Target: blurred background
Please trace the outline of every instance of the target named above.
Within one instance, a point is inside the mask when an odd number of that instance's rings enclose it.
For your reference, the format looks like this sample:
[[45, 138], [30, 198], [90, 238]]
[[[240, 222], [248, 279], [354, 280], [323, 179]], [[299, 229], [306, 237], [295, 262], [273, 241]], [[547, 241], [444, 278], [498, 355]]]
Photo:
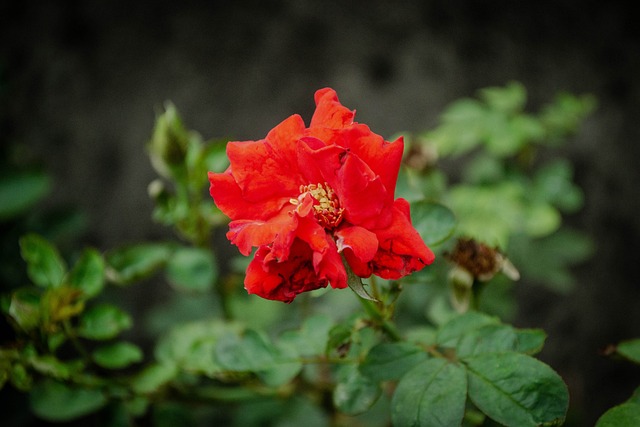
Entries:
[[25, 0], [0, 3], [0, 152], [27, 165], [37, 164], [51, 174], [53, 185], [44, 207], [50, 210], [71, 207], [81, 213], [82, 233], [76, 234], [68, 246], [91, 244], [103, 250], [128, 242], [161, 238], [170, 231], [150, 220], [152, 205], [146, 186], [155, 177], [145, 149], [157, 115], [166, 101], [173, 101], [188, 126], [207, 138], [260, 139], [279, 121], [298, 112], [308, 121], [313, 110], [313, 91], [326, 85], [336, 89], [344, 105], [357, 110], [357, 119], [387, 138], [402, 131], [417, 132], [436, 126], [441, 111], [454, 100], [475, 95], [478, 89], [518, 81], [527, 88], [531, 110], [536, 110], [560, 91], [596, 96], [598, 107], [563, 151], [575, 164], [577, 182], [585, 191], [585, 209], [567, 219], [571, 225], [587, 232], [597, 245], [593, 259], [576, 270], [578, 285], [572, 293], [560, 296], [540, 287], [516, 286], [521, 309], [515, 326], [544, 328], [550, 334], [541, 358], [555, 368], [570, 386], [572, 406], [589, 425], [608, 408], [626, 399], [640, 383], [640, 369], [602, 356], [608, 344], [640, 336], [640, 292], [638, 267], [640, 263], [640, 199], [639, 195], [640, 41], [638, 14], [622, 1], [599, 2], [433, 1], [231, 1], [133, 2], [121, 0], [64, 1], [48, 2]]

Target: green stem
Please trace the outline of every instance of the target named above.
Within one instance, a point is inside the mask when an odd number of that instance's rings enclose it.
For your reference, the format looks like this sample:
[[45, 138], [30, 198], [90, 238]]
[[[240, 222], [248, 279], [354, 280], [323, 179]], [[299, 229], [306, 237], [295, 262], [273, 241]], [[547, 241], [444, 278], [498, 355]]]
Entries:
[[75, 333], [72, 329], [69, 319], [65, 319], [62, 323], [64, 332], [67, 337], [71, 342], [73, 346], [80, 354], [83, 358], [88, 361], [91, 360], [91, 357], [80, 341], [78, 339]]
[[358, 296], [358, 298], [363, 307], [372, 320], [376, 323], [387, 336], [394, 341], [401, 341], [404, 339], [393, 323], [385, 317], [379, 305], [370, 300], [367, 300]]

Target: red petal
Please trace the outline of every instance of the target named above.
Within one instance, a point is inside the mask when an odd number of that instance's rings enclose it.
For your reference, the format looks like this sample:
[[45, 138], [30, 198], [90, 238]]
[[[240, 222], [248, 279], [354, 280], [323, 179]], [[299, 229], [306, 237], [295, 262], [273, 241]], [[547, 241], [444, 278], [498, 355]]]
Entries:
[[318, 145], [308, 145], [314, 141], [318, 141], [314, 138], [303, 138], [298, 147], [297, 155], [299, 168], [307, 184], [314, 184], [327, 182], [336, 190], [337, 178], [334, 172], [341, 167], [341, 158], [345, 151], [342, 147], [334, 146], [326, 146], [318, 147]]
[[380, 177], [391, 201], [394, 196], [397, 179], [402, 159], [404, 147], [404, 142], [402, 136], [393, 142], [387, 142], [380, 136], [374, 133], [365, 125], [358, 124], [347, 130], [337, 143], [347, 148], [369, 166], [374, 173]]
[[352, 124], [355, 113], [343, 106], [339, 101], [336, 92], [330, 88], [325, 88], [316, 91], [315, 96], [316, 109], [310, 123], [310, 128], [319, 127], [339, 129]]
[[314, 265], [320, 277], [326, 277], [329, 281], [330, 285], [334, 288], [342, 289], [347, 287], [347, 274], [343, 263], [342, 258], [338, 252], [335, 244], [331, 238], [327, 235], [327, 241], [329, 248], [324, 253], [314, 252]]
[[342, 160], [342, 167], [335, 172], [334, 187], [342, 205], [345, 209], [345, 218], [349, 223], [369, 229], [387, 226], [391, 218], [390, 212], [386, 209], [390, 202], [387, 192], [380, 178], [359, 157], [347, 151]]
[[361, 263], [367, 263], [373, 259], [378, 249], [378, 240], [375, 233], [358, 226], [347, 226], [341, 228], [334, 233], [338, 237], [336, 241], [337, 247], [339, 252], [342, 252], [345, 248], [349, 248]]
[[274, 197], [297, 194], [301, 179], [297, 165], [296, 148], [299, 138], [303, 136], [304, 130], [304, 124], [299, 116], [294, 115], [281, 123], [268, 134], [267, 139], [258, 141], [230, 142], [227, 146], [227, 152], [231, 165], [232, 174], [241, 190], [245, 200], [252, 202], [257, 202]]
[[271, 249], [266, 246], [262, 246], [258, 249], [254, 258], [248, 266], [245, 281], [245, 289], [251, 294], [256, 294], [264, 298], [269, 299], [290, 302], [300, 293], [324, 287], [330, 282], [333, 288], [343, 288], [347, 286], [346, 273], [334, 246], [333, 250], [329, 249], [323, 254], [314, 251], [304, 242], [300, 240], [295, 240], [292, 245], [289, 259], [282, 262], [275, 261], [271, 254]]
[[208, 176], [210, 183], [210, 193], [215, 203], [219, 209], [233, 220], [238, 219], [247, 219], [266, 220], [279, 212], [283, 207], [289, 203], [290, 197], [286, 196], [280, 197], [267, 198], [258, 202], [252, 201], [247, 201], [244, 197], [242, 191], [236, 182], [229, 169], [223, 173], [217, 173], [209, 172]]
[[379, 249], [371, 264], [374, 274], [386, 279], [399, 279], [432, 263], [435, 257], [431, 250], [426, 246], [418, 233], [411, 224], [409, 213], [409, 203], [400, 197], [394, 203], [393, 210], [393, 220], [389, 227], [381, 230], [374, 230], [380, 243]]
[[296, 231], [296, 236], [307, 243], [314, 252], [323, 252], [327, 250], [329, 246], [327, 243], [327, 234], [325, 229], [321, 226], [318, 223], [313, 216], [313, 213], [308, 217], [301, 217], [298, 221], [298, 227]]
[[273, 255], [278, 259], [287, 259], [289, 248], [293, 240], [298, 222], [296, 216], [290, 215], [291, 209], [286, 209], [277, 215], [266, 221], [242, 220], [232, 221], [229, 225], [229, 230], [226, 237], [239, 248], [240, 252], [244, 255], [249, 255], [253, 247], [257, 247], [273, 243]]

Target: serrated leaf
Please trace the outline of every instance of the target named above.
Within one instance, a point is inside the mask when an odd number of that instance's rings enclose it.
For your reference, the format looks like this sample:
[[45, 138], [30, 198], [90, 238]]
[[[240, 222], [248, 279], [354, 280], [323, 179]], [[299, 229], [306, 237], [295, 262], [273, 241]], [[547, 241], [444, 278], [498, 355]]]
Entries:
[[500, 324], [489, 324], [469, 331], [462, 335], [459, 340], [456, 347], [456, 353], [459, 358], [464, 358], [479, 354], [501, 352], [514, 350], [517, 346], [517, 334], [512, 326]]
[[640, 404], [632, 402], [627, 402], [614, 407], [606, 411], [597, 421], [595, 427], [637, 427], [640, 417]]
[[333, 392], [333, 402], [337, 409], [347, 414], [354, 415], [364, 412], [370, 408], [376, 401], [379, 397], [381, 392], [379, 385], [360, 373], [355, 365], [346, 368], [347, 372], [337, 383]]
[[30, 395], [30, 402], [32, 411], [39, 417], [48, 421], [57, 422], [64, 422], [73, 420], [89, 414], [98, 410], [108, 402], [106, 397], [99, 389], [71, 387], [55, 381], [49, 380], [45, 380], [34, 387]]
[[436, 337], [436, 341], [440, 346], [452, 348], [456, 346], [461, 336], [468, 332], [486, 325], [494, 325], [499, 324], [498, 318], [489, 316], [475, 311], [471, 311], [455, 317], [443, 325], [438, 331]]
[[569, 397], [567, 387], [557, 373], [544, 363], [529, 356], [518, 353], [485, 353], [463, 360], [467, 366], [469, 397], [476, 406], [492, 419], [507, 426], [520, 427], [561, 424], [565, 418]]
[[51, 288], [61, 286], [67, 269], [66, 264], [55, 247], [49, 242], [41, 236], [34, 234], [30, 234], [23, 236], [20, 240], [20, 245], [22, 257], [27, 262], [27, 272], [33, 283], [44, 288]]
[[140, 362], [143, 358], [143, 352], [139, 347], [132, 343], [122, 341], [103, 346], [96, 349], [93, 353], [93, 361], [102, 367], [110, 369], [119, 369], [124, 368], [134, 363]]
[[172, 285], [181, 290], [189, 291], [204, 292], [211, 289], [216, 280], [218, 272], [212, 253], [208, 250], [198, 248], [184, 247], [176, 249], [169, 259], [166, 266], [166, 272], [167, 278]]
[[119, 308], [115, 306], [107, 304], [102, 304], [91, 308], [82, 314], [80, 320], [80, 324], [78, 330], [78, 334], [82, 337], [95, 340], [104, 340], [114, 338], [121, 332], [132, 327], [132, 320], [130, 315]]
[[104, 286], [105, 276], [105, 264], [101, 254], [96, 249], [85, 249], [78, 260], [73, 267], [70, 273], [68, 281], [70, 286], [82, 290], [84, 298], [90, 298], [96, 296], [101, 292]]
[[155, 244], [147, 243], [129, 246], [110, 252], [107, 256], [107, 263], [110, 268], [111, 279], [120, 284], [129, 284], [149, 276], [165, 265], [171, 255], [172, 251], [170, 245], [161, 243]]
[[516, 329], [517, 339], [516, 351], [530, 355], [537, 354], [543, 348], [547, 335], [542, 329], [521, 329], [517, 330]]
[[411, 218], [414, 226], [427, 245], [435, 245], [444, 241], [452, 235], [456, 225], [456, 219], [452, 211], [443, 205], [426, 201], [419, 201], [411, 205]]
[[393, 425], [413, 427], [422, 426], [429, 427], [440, 426], [444, 427], [461, 425], [465, 410], [467, 382], [464, 368], [441, 358], [435, 358], [424, 361], [405, 374], [401, 379], [396, 389], [391, 404]]
[[619, 343], [616, 349], [617, 353], [621, 355], [631, 361], [640, 364], [640, 339], [632, 339], [634, 340], [629, 340]]
[[390, 380], [397, 380], [413, 367], [427, 359], [426, 353], [420, 346], [406, 342], [399, 342], [395, 343], [381, 343], [371, 348], [366, 357], [359, 367], [361, 373], [376, 382]]

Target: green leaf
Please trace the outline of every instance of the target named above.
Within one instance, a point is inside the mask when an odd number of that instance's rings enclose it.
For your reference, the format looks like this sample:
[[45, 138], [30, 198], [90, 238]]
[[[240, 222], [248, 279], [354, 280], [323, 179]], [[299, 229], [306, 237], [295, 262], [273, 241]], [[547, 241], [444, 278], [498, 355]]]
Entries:
[[329, 340], [329, 332], [332, 327], [332, 322], [329, 316], [322, 314], [318, 314], [305, 319], [299, 331], [286, 331], [280, 337], [280, 341], [286, 341], [295, 347], [299, 355], [307, 357], [321, 355], [325, 354], [328, 340]]
[[398, 197], [403, 198], [411, 203], [424, 199], [424, 194], [423, 189], [425, 186], [423, 177], [419, 173], [412, 169], [402, 166], [401, 167], [398, 175], [395, 194]]
[[606, 411], [598, 420], [595, 427], [636, 427], [640, 418], [640, 404], [632, 402], [627, 402], [614, 407]]
[[180, 290], [203, 292], [211, 289], [216, 280], [218, 272], [212, 253], [208, 250], [198, 248], [182, 247], [176, 250], [168, 261], [166, 268], [166, 274], [170, 283]]
[[0, 220], [8, 220], [24, 212], [45, 196], [50, 187], [50, 179], [48, 175], [40, 172], [19, 172], [0, 178]]
[[21, 254], [27, 265], [27, 273], [34, 284], [46, 288], [51, 288], [61, 286], [67, 269], [66, 264], [55, 247], [41, 236], [34, 234], [28, 234], [20, 239]]
[[456, 220], [452, 211], [443, 205], [426, 201], [419, 201], [411, 205], [411, 211], [412, 223], [427, 245], [435, 245], [441, 243], [452, 235], [456, 225]]
[[153, 353], [158, 361], [169, 364], [175, 364], [185, 371], [212, 376], [222, 371], [222, 367], [215, 361], [215, 347], [219, 338], [225, 334], [237, 334], [240, 330], [239, 325], [218, 320], [208, 320], [187, 323], [176, 326], [160, 339]]
[[93, 352], [93, 360], [102, 367], [110, 369], [120, 369], [128, 366], [134, 363], [140, 362], [143, 358], [143, 352], [139, 347], [132, 343], [122, 341], [100, 347]]
[[517, 345], [517, 335], [513, 327], [501, 324], [489, 324], [472, 330], [462, 335], [456, 347], [456, 353], [459, 358], [463, 358], [480, 354], [510, 351], [515, 349]]
[[465, 410], [467, 382], [464, 369], [460, 366], [440, 358], [435, 358], [424, 361], [405, 374], [399, 382], [392, 399], [391, 406], [393, 424], [397, 426], [423, 426], [427, 427], [440, 426], [444, 427], [461, 425]]
[[381, 343], [373, 347], [368, 353], [365, 359], [361, 364], [359, 368], [361, 373], [376, 382], [390, 380], [397, 380], [416, 365], [427, 359], [426, 353], [420, 346], [406, 342], [399, 342], [395, 343]]
[[215, 348], [215, 360], [226, 370], [241, 372], [254, 372], [269, 386], [279, 386], [289, 381], [299, 372], [302, 366], [298, 359], [294, 348], [284, 343], [277, 347], [263, 334], [252, 329], [247, 329], [242, 336], [230, 333], [220, 337]]
[[572, 183], [573, 173], [573, 169], [571, 163], [565, 159], [558, 159], [545, 165], [537, 171], [532, 184], [531, 193], [532, 198], [550, 203], [562, 210], [566, 212], [575, 212], [583, 205], [583, 194], [580, 188]]
[[34, 387], [30, 395], [30, 402], [32, 411], [39, 417], [48, 421], [57, 422], [65, 422], [73, 420], [89, 414], [98, 410], [104, 406], [107, 402], [107, 398], [100, 390], [88, 388], [81, 388], [71, 387], [55, 381], [49, 380], [45, 380]]
[[517, 330], [516, 329], [517, 339], [516, 351], [530, 355], [537, 354], [543, 348], [547, 335], [542, 329], [521, 329]]
[[558, 374], [542, 362], [527, 355], [507, 352], [508, 353], [485, 353], [465, 359], [468, 375], [468, 389], [469, 397], [477, 407], [494, 420], [507, 426], [520, 427], [546, 425], [558, 425], [563, 422], [567, 410], [569, 397], [567, 388]]
[[574, 288], [575, 280], [569, 267], [584, 261], [590, 257], [594, 250], [594, 244], [586, 235], [563, 227], [551, 235], [538, 239], [532, 240], [524, 236], [516, 236], [509, 242], [509, 257], [518, 268], [523, 276], [531, 280], [544, 285], [557, 292], [566, 294]]
[[82, 365], [74, 364], [73, 362], [67, 363], [62, 362], [52, 355], [44, 355], [40, 356], [33, 356], [28, 359], [29, 364], [38, 372], [47, 376], [63, 380], [69, 378], [72, 372], [78, 369]]
[[526, 89], [521, 83], [515, 82], [511, 82], [504, 87], [493, 87], [485, 88], [480, 90], [480, 96], [487, 104], [490, 108], [506, 113], [513, 113], [521, 111], [525, 105], [527, 97]]
[[78, 334], [82, 337], [95, 340], [107, 340], [115, 337], [121, 332], [132, 327], [132, 320], [130, 315], [115, 306], [107, 304], [103, 304], [94, 307], [84, 312], [80, 319], [80, 324], [78, 330]]
[[189, 406], [175, 402], [162, 402], [152, 407], [153, 415], [151, 425], [155, 427], [174, 427], [178, 426], [183, 427], [196, 427], [200, 424], [198, 424], [194, 415], [194, 411]]
[[453, 348], [457, 345], [459, 340], [464, 334], [487, 325], [494, 325], [499, 324], [499, 319], [474, 311], [471, 311], [455, 317], [443, 325], [438, 331], [436, 337], [436, 341], [440, 346]]
[[436, 129], [426, 135], [426, 138], [434, 142], [438, 150], [439, 156], [459, 155], [471, 150], [479, 144], [483, 135], [487, 110], [481, 102], [471, 99], [462, 99], [452, 103], [441, 116], [442, 124]]
[[640, 338], [636, 339], [624, 341], [618, 344], [616, 352], [631, 361], [640, 364]]
[[33, 382], [33, 378], [30, 373], [23, 364], [19, 363], [14, 363], [11, 367], [9, 373], [9, 379], [11, 383], [17, 390], [24, 391], [28, 391], [31, 389]]
[[8, 313], [24, 331], [28, 332], [38, 326], [42, 319], [40, 305], [41, 295], [34, 290], [27, 288], [20, 288], [12, 294], [10, 303]]
[[107, 255], [107, 263], [110, 268], [109, 272], [111, 279], [120, 284], [129, 284], [149, 276], [165, 265], [172, 253], [171, 245], [160, 243], [156, 244], [150, 243], [129, 246], [113, 251]]
[[349, 287], [360, 297], [364, 299], [377, 302], [377, 300], [368, 293], [364, 287], [364, 285], [360, 277], [354, 274], [344, 256], [342, 254], [343, 261], [347, 274], [347, 282]]
[[354, 415], [364, 412], [372, 406], [380, 396], [381, 390], [377, 383], [360, 373], [355, 365], [345, 367], [347, 374], [343, 373], [341, 378], [336, 385], [333, 394], [333, 402], [337, 409], [347, 414]]
[[131, 386], [134, 391], [139, 394], [149, 394], [157, 391], [172, 380], [178, 374], [178, 370], [176, 366], [172, 364], [163, 364], [157, 363], [148, 366], [134, 377], [131, 383]]
[[79, 259], [73, 267], [70, 273], [68, 281], [71, 286], [82, 290], [84, 298], [90, 298], [99, 294], [102, 290], [104, 286], [105, 276], [105, 263], [100, 253], [94, 249], [85, 249]]

